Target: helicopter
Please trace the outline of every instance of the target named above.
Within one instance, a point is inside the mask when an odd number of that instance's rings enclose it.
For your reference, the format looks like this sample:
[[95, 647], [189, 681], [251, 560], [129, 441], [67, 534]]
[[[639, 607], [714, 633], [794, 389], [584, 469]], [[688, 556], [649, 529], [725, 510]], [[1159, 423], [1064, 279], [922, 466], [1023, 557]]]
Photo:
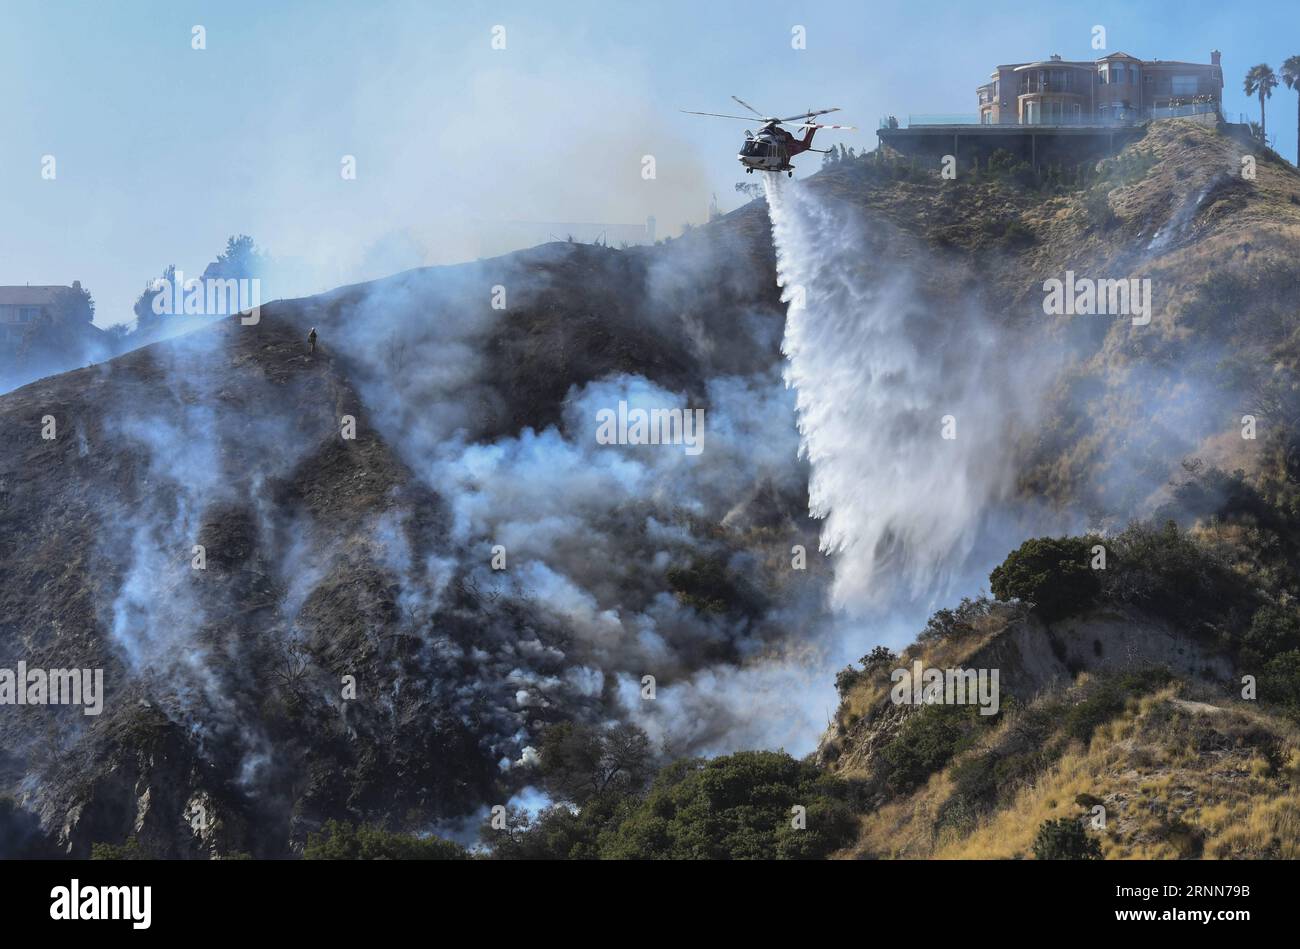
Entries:
[[[853, 126], [812, 123], [806, 120], [839, 110], [835, 108], [811, 110], [802, 114], [784, 118], [766, 116], [738, 97], [732, 96], [733, 100], [760, 118], [764, 122], [757, 134], [746, 130], [745, 140], [737, 157], [749, 174], [756, 170], [779, 173], [784, 170], [792, 178], [793, 169], [790, 158], [805, 151], [824, 153], [829, 150], [811, 148], [811, 144], [816, 130], [824, 128], [829, 129], [854, 130]], [[750, 121], [750, 117], [742, 116], [681, 110], [685, 113]], [[799, 121], [794, 127], [808, 130], [800, 140], [779, 125]]]

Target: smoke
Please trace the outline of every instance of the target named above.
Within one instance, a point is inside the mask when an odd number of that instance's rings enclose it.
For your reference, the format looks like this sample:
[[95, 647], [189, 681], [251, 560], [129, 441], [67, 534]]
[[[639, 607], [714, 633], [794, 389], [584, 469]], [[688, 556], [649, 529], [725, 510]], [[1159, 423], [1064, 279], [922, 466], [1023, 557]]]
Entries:
[[[763, 299], [768, 264], [739, 247], [687, 239], [652, 254], [553, 244], [507, 258], [416, 271], [264, 310], [257, 327], [233, 321], [146, 350], [167, 398], [109, 405], [101, 438], [130, 451], [137, 483], [107, 506], [100, 553], [114, 579], [102, 620], [130, 670], [246, 792], [277, 799], [337, 733], [386, 747], [401, 761], [415, 748], [430, 776], [383, 784], [389, 799], [454, 774], [433, 810], [445, 819], [482, 807], [492, 771], [517, 790], [535, 782], [536, 748], [547, 724], [567, 718], [638, 723], [665, 755], [716, 754], [754, 746], [809, 752], [835, 705], [834, 669], [900, 627], [876, 617], [870, 631], [827, 612], [829, 574], [815, 555], [808, 570], [793, 567], [793, 551], [816, 542], [815, 515], [835, 565], [832, 604], [852, 614], [882, 603], [886, 592], [942, 597], [944, 583], [967, 583], [962, 568], [1010, 485], [1009, 427], [1023, 423], [1010, 390], [990, 383], [995, 337], [980, 314], [928, 310], [929, 288], [860, 223], [798, 190], [769, 195], [784, 295], [802, 285], [807, 302], [785, 316]], [[622, 405], [633, 411], [705, 412], [701, 453], [679, 444], [607, 444], [597, 437], [599, 415]], [[295, 752], [266, 717], [266, 696], [295, 694], [316, 710], [294, 735]], [[577, 279], [600, 320], [587, 323], [569, 296]], [[320, 330], [321, 352], [308, 358], [300, 338], [308, 325]], [[194, 571], [189, 558], [195, 543], [207, 546], [208, 571]], [[339, 441], [341, 415], [356, 417], [357, 441]], [[341, 697], [341, 674], [358, 679], [358, 699]], [[956, 416], [957, 439], [942, 439], [942, 415]], [[637, 370], [619, 369], [621, 351], [635, 348]], [[302, 662], [289, 687], [281, 670]]]
[[[759, 745], [808, 752], [834, 704], [833, 669], [840, 652], [824, 615], [826, 571], [792, 569], [792, 548], [815, 542], [804, 512], [808, 467], [800, 457], [794, 394], [782, 380], [778, 309], [756, 301], [770, 284], [761, 263], [704, 242], [649, 254], [554, 244], [504, 259], [416, 271], [300, 301], [265, 305], [256, 326], [234, 319], [151, 346], [103, 367], [105, 397], [77, 434], [93, 457], [111, 460], [95, 488], [98, 623], [127, 676], [110, 683], [109, 714], [128, 714], [139, 696], [176, 723], [233, 790], [274, 815], [336, 813], [349, 792], [366, 807], [455, 819], [512, 792], [535, 783], [539, 736], [554, 720], [636, 721], [667, 755], [713, 754]], [[635, 410], [705, 413], [700, 454], [678, 444], [605, 444], [597, 436], [600, 414], [621, 404]], [[304, 806], [297, 798], [312, 769], [333, 770], [355, 783]], [[571, 297], [575, 281], [604, 306], [595, 347]], [[356, 418], [357, 440], [342, 441], [338, 422], [345, 413]], [[636, 347], [638, 371], [620, 369], [618, 351]], [[310, 358], [302, 336], [314, 324], [322, 347]], [[368, 748], [382, 758], [364, 774], [355, 761]], [[345, 675], [358, 683], [355, 699], [342, 694]], [[505, 288], [507, 307], [491, 305], [497, 287]]]
[[[1046, 521], [1012, 495], [1022, 446], [1054, 362], [1043, 340], [1014, 337], [953, 288], [970, 279], [961, 266], [800, 186], [769, 181], [769, 206], [785, 315], [770, 294], [770, 266], [730, 230], [644, 252], [553, 244], [504, 258], [410, 272], [298, 301], [265, 305], [259, 325], [223, 324], [159, 344], [104, 369], [125, 381], [84, 436], [92, 454], [124, 455], [102, 504], [97, 563], [106, 580], [100, 621], [132, 676], [243, 793], [296, 813], [304, 774], [320, 768], [344, 775], [314, 807], [327, 814], [346, 800], [393, 814], [421, 807], [434, 819], [456, 819], [535, 783], [539, 737], [553, 721], [636, 722], [668, 757], [768, 746], [808, 753], [835, 706], [834, 670], [876, 643], [906, 640], [934, 607], [975, 591], [993, 562]], [[598, 436], [600, 414], [622, 406], [631, 411], [705, 413], [700, 454], [678, 444], [607, 443]], [[795, 550], [819, 543], [827, 557], [796, 568]], [[306, 354], [306, 327], [318, 327], [320, 351]], [[192, 568], [194, 545], [206, 548], [207, 570]], [[343, 416], [355, 419], [357, 439], [339, 436]], [[1008, 351], [1026, 368], [1005, 372]]]
[[[770, 262], [729, 227], [632, 252], [561, 243], [474, 264], [417, 270], [302, 300], [265, 305], [257, 326], [229, 320], [107, 364], [101, 424], [77, 424], [83, 455], [112, 462], [98, 501], [99, 622], [141, 695], [182, 726], [232, 787], [280, 815], [408, 814], [454, 823], [537, 783], [537, 748], [548, 725], [566, 719], [639, 724], [665, 756], [723, 753], [754, 746], [808, 753], [837, 703], [834, 670], [876, 644], [906, 641], [935, 607], [978, 590], [990, 568], [1024, 537], [1080, 522], [1080, 511], [1046, 512], [1014, 495], [1049, 383], [1060, 376], [1060, 343], [994, 323], [970, 293], [967, 267], [803, 185], [770, 180], [768, 198], [784, 314], [770, 290]], [[1109, 393], [1108, 413], [1150, 421], [1146, 435], [1105, 451], [1096, 491], [1118, 499], [1181, 450], [1204, 402], [1178, 378], [1135, 371]], [[680, 444], [609, 443], [598, 437], [600, 414], [618, 409], [705, 414], [700, 454]], [[1090, 406], [1066, 384], [1053, 402], [1083, 417]], [[825, 555], [797, 569], [795, 551], [819, 543]], [[309, 357], [303, 338], [317, 326], [321, 349]], [[341, 439], [343, 416], [355, 419], [357, 439]], [[207, 570], [191, 566], [195, 545], [206, 548]]]

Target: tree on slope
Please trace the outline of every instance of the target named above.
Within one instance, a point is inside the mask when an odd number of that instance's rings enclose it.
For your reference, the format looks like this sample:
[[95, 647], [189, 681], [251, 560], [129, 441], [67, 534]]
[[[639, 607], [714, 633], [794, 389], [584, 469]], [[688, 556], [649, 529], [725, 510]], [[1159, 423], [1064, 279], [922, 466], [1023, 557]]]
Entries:
[[1261, 63], [1251, 68], [1246, 75], [1244, 82], [1244, 90], [1247, 95], [1257, 96], [1260, 102], [1261, 116], [1260, 124], [1262, 141], [1267, 145], [1265, 99], [1271, 97], [1273, 90], [1280, 84], [1277, 76], [1269, 65]]
[[1287, 87], [1297, 93], [1297, 114], [1298, 118], [1297, 137], [1297, 165], [1300, 166], [1300, 55], [1294, 55], [1287, 58], [1282, 65], [1280, 75]]

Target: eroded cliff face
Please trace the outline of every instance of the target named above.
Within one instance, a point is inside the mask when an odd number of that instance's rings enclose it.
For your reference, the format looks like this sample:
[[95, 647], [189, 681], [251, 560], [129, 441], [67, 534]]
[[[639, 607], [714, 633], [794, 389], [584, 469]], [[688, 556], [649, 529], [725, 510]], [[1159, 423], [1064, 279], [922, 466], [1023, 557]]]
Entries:
[[878, 765], [875, 753], [898, 737], [909, 716], [923, 709], [923, 705], [896, 702], [892, 693], [897, 683], [889, 678], [897, 670], [911, 670], [918, 659], [924, 669], [997, 671], [999, 699], [992, 712], [1000, 711], [1002, 701], [1028, 706], [1042, 697], [1068, 693], [1081, 676], [1118, 677], [1155, 670], [1165, 671], [1175, 678], [1222, 691], [1231, 685], [1234, 667], [1228, 656], [1168, 622], [1132, 607], [1110, 606], [1047, 624], [1024, 609], [1002, 607], [984, 629], [973, 630], [967, 640], [944, 641], [912, 647], [887, 667], [878, 669], [848, 697], [819, 745], [818, 758], [832, 770], [846, 774], [871, 773]]

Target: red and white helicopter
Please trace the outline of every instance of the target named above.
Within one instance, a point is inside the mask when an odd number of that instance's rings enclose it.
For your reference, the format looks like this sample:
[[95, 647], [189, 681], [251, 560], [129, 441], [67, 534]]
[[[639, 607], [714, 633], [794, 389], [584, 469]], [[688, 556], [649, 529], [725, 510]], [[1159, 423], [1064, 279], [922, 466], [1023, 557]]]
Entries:
[[[760, 118], [764, 123], [756, 134], [746, 130], [746, 139], [737, 157], [749, 174], [756, 170], [776, 172], [786, 171], [790, 177], [793, 173], [790, 158], [805, 151], [823, 152], [828, 150], [811, 148], [811, 143], [817, 129], [854, 130], [853, 126], [813, 123], [806, 121], [813, 117], [840, 110], [836, 108], [815, 110], [785, 118], [767, 117], [736, 96], [732, 99]], [[800, 140], [779, 125], [796, 121], [800, 123], [791, 127], [808, 130]], [[681, 110], [686, 113], [751, 121], [750, 117]]]

